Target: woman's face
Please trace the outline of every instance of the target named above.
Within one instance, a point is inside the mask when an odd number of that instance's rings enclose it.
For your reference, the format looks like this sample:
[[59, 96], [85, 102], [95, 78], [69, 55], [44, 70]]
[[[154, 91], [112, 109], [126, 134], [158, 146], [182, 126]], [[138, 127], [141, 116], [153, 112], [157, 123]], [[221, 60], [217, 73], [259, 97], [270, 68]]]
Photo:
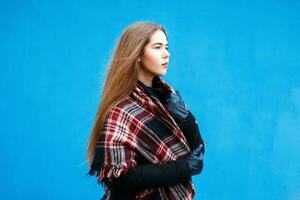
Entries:
[[160, 76], [162, 76], [166, 74], [168, 66], [169, 60], [170, 55], [168, 51], [168, 44], [166, 36], [163, 31], [159, 30], [155, 31], [150, 38], [150, 42], [144, 47], [144, 53], [140, 61], [141, 62], [140, 77], [144, 77], [148, 80], [152, 80], [152, 79], [155, 75]]

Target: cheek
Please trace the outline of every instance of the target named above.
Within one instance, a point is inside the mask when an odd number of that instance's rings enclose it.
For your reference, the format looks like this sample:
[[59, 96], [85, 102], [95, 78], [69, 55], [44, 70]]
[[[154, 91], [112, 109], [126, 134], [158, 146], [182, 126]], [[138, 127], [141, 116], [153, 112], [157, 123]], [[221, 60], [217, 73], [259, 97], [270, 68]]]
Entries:
[[158, 52], [152, 51], [150, 53], [149, 51], [147, 55], [145, 55], [145, 64], [156, 64], [154, 65], [160, 64], [160, 58]]

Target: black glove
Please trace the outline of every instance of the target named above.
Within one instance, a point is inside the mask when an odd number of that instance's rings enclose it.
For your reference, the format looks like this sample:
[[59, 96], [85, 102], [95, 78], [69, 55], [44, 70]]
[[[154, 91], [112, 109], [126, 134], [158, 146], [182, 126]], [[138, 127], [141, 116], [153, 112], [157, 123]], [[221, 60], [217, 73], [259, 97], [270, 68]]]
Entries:
[[200, 174], [203, 168], [203, 154], [202, 152], [204, 147], [201, 143], [200, 146], [189, 154], [185, 159], [186, 161], [187, 159], [191, 172], [192, 177], [194, 175]]
[[176, 94], [172, 93], [171, 93], [167, 96], [165, 105], [167, 109], [176, 122], [179, 124], [185, 119], [188, 117], [189, 113], [187, 108], [183, 100], [180, 95], [179, 91], [177, 90], [176, 89]]

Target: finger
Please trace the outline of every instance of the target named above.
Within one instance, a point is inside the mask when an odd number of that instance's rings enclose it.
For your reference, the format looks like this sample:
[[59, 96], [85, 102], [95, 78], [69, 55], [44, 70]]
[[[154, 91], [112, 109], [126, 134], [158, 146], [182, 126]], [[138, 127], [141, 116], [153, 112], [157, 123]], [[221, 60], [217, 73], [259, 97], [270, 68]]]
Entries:
[[201, 152], [201, 150], [200, 146], [198, 147], [194, 150], [194, 155], [199, 156]]

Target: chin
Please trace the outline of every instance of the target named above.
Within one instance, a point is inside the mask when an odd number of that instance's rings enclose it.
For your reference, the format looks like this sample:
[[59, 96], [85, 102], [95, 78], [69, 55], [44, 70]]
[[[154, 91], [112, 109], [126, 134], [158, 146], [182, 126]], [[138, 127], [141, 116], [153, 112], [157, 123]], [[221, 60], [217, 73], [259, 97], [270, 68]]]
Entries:
[[163, 76], [167, 74], [167, 73], [166, 69], [165, 71], [162, 71], [155, 74], [158, 76]]

